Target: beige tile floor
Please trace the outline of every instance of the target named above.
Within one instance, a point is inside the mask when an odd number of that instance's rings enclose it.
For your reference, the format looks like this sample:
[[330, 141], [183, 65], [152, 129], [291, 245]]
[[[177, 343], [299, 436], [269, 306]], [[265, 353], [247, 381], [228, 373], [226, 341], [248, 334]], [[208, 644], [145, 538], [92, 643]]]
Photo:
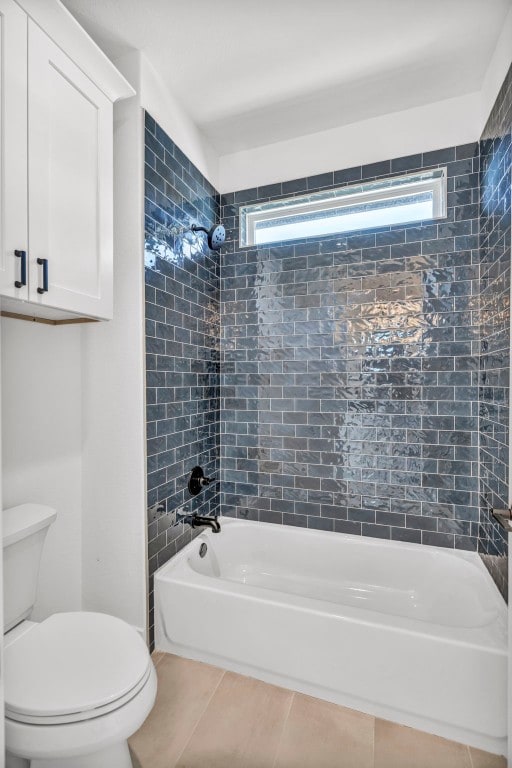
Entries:
[[142, 727], [129, 741], [135, 768], [506, 768], [506, 759], [418, 731], [213, 667], [168, 654], [153, 654], [158, 676], [158, 694], [154, 709]]

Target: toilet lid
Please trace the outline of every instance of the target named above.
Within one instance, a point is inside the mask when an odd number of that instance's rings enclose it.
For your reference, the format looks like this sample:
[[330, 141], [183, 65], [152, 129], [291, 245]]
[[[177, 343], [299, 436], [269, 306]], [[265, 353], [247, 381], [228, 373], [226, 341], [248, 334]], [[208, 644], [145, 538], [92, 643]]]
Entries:
[[5, 699], [6, 713], [43, 717], [82, 713], [103, 707], [125, 696], [147, 675], [150, 659], [146, 645], [133, 627], [121, 620], [108, 615], [88, 612], [74, 612], [53, 615], [22, 635], [5, 649]]

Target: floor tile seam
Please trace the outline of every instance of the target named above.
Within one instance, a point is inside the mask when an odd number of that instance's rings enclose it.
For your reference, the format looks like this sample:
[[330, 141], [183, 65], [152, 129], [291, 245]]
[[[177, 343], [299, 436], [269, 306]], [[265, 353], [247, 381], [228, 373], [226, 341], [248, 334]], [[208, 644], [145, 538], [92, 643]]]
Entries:
[[168, 768], [175, 768], [179, 763], [183, 754], [191, 742], [198, 728], [200, 723], [215, 695], [220, 685], [226, 674], [226, 670], [222, 670], [219, 666], [214, 668], [221, 670], [222, 674], [207, 700], [193, 727], [187, 740], [172, 766]]
[[286, 726], [289, 719], [292, 707], [298, 692], [291, 691], [290, 701], [288, 707], [285, 717], [283, 718], [283, 722], [276, 749], [273, 762], [271, 768], [275, 768], [279, 754]]
[[[274, 686], [274, 685], [250, 676], [238, 674], [240, 673], [231, 672], [231, 674], [241, 679], [250, 680], [254, 682], [261, 683], [268, 689], [272, 692], [275, 690], [279, 690], [284, 692], [290, 694], [290, 702], [287, 713], [283, 718], [277, 746], [272, 764], [273, 767], [277, 758], [279, 748], [284, 730], [285, 724], [288, 718], [291, 708], [292, 702], [297, 693], [290, 689], [286, 689]], [[244, 759], [244, 763], [240, 768], [250, 768], [252, 761], [249, 766]], [[247, 735], [247, 740], [250, 740], [250, 732]], [[244, 747], [248, 747], [246, 743]]]

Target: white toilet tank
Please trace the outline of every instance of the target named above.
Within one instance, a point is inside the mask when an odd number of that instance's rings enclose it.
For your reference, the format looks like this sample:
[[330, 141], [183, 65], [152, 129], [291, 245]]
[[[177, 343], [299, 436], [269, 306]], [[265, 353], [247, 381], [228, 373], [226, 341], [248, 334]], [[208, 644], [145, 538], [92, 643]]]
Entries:
[[31, 615], [36, 598], [40, 561], [47, 530], [56, 518], [56, 511], [49, 507], [36, 504], [24, 504], [3, 511], [2, 516], [4, 596], [4, 633]]

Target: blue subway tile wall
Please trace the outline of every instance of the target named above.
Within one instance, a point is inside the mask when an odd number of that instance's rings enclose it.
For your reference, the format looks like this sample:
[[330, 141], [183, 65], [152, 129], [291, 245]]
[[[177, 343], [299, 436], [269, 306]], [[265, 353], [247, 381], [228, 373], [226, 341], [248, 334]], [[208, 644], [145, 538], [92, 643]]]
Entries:
[[203, 466], [206, 475], [219, 477], [220, 398], [220, 272], [219, 255], [209, 250], [203, 233], [191, 233], [190, 226], [195, 223], [209, 228], [219, 217], [219, 197], [214, 189], [147, 112], [145, 118], [145, 231], [146, 353], [147, 477], [150, 640], [153, 644], [153, 572], [192, 539], [193, 532], [187, 524], [171, 525], [170, 513], [185, 506], [185, 511], [211, 515], [219, 510], [218, 485], [211, 485], [197, 497], [190, 497], [187, 486], [190, 471], [196, 465]]
[[480, 420], [481, 510], [480, 548], [483, 559], [503, 594], [507, 595], [507, 538], [489, 513], [491, 508], [507, 508], [509, 501], [508, 475], [509, 471], [509, 386], [510, 364], [510, 293], [511, 225], [512, 152], [511, 143], [512, 117], [512, 67], [503, 85], [483, 133], [481, 141], [481, 260], [480, 293], [481, 323], [480, 385]]
[[[477, 548], [479, 516], [478, 433], [479, 320], [478, 313], [479, 242], [479, 147], [476, 143], [223, 195], [220, 203], [229, 238], [222, 252], [221, 290], [222, 514], [264, 521], [473, 550]], [[448, 216], [443, 220], [249, 248], [239, 247], [239, 206], [415, 170], [444, 166], [448, 169]]]
[[[170, 526], [170, 512], [181, 507], [206, 514], [218, 511], [243, 518], [479, 551], [504, 595], [506, 591], [506, 542], [490, 515], [490, 508], [508, 504], [508, 415], [510, 236], [511, 80], [510, 72], [480, 142], [232, 193], [221, 197], [148, 114], [146, 118], [146, 306], [150, 623], [152, 628], [152, 573], [192, 538], [189, 526]], [[239, 206], [442, 165], [448, 172], [448, 216], [443, 220], [251, 248], [238, 247]], [[186, 491], [187, 474], [196, 463], [222, 478], [222, 495], [215, 485], [193, 500]], [[229, 233], [221, 258], [207, 248], [203, 235], [190, 232], [192, 222], [209, 226], [221, 217]]]

